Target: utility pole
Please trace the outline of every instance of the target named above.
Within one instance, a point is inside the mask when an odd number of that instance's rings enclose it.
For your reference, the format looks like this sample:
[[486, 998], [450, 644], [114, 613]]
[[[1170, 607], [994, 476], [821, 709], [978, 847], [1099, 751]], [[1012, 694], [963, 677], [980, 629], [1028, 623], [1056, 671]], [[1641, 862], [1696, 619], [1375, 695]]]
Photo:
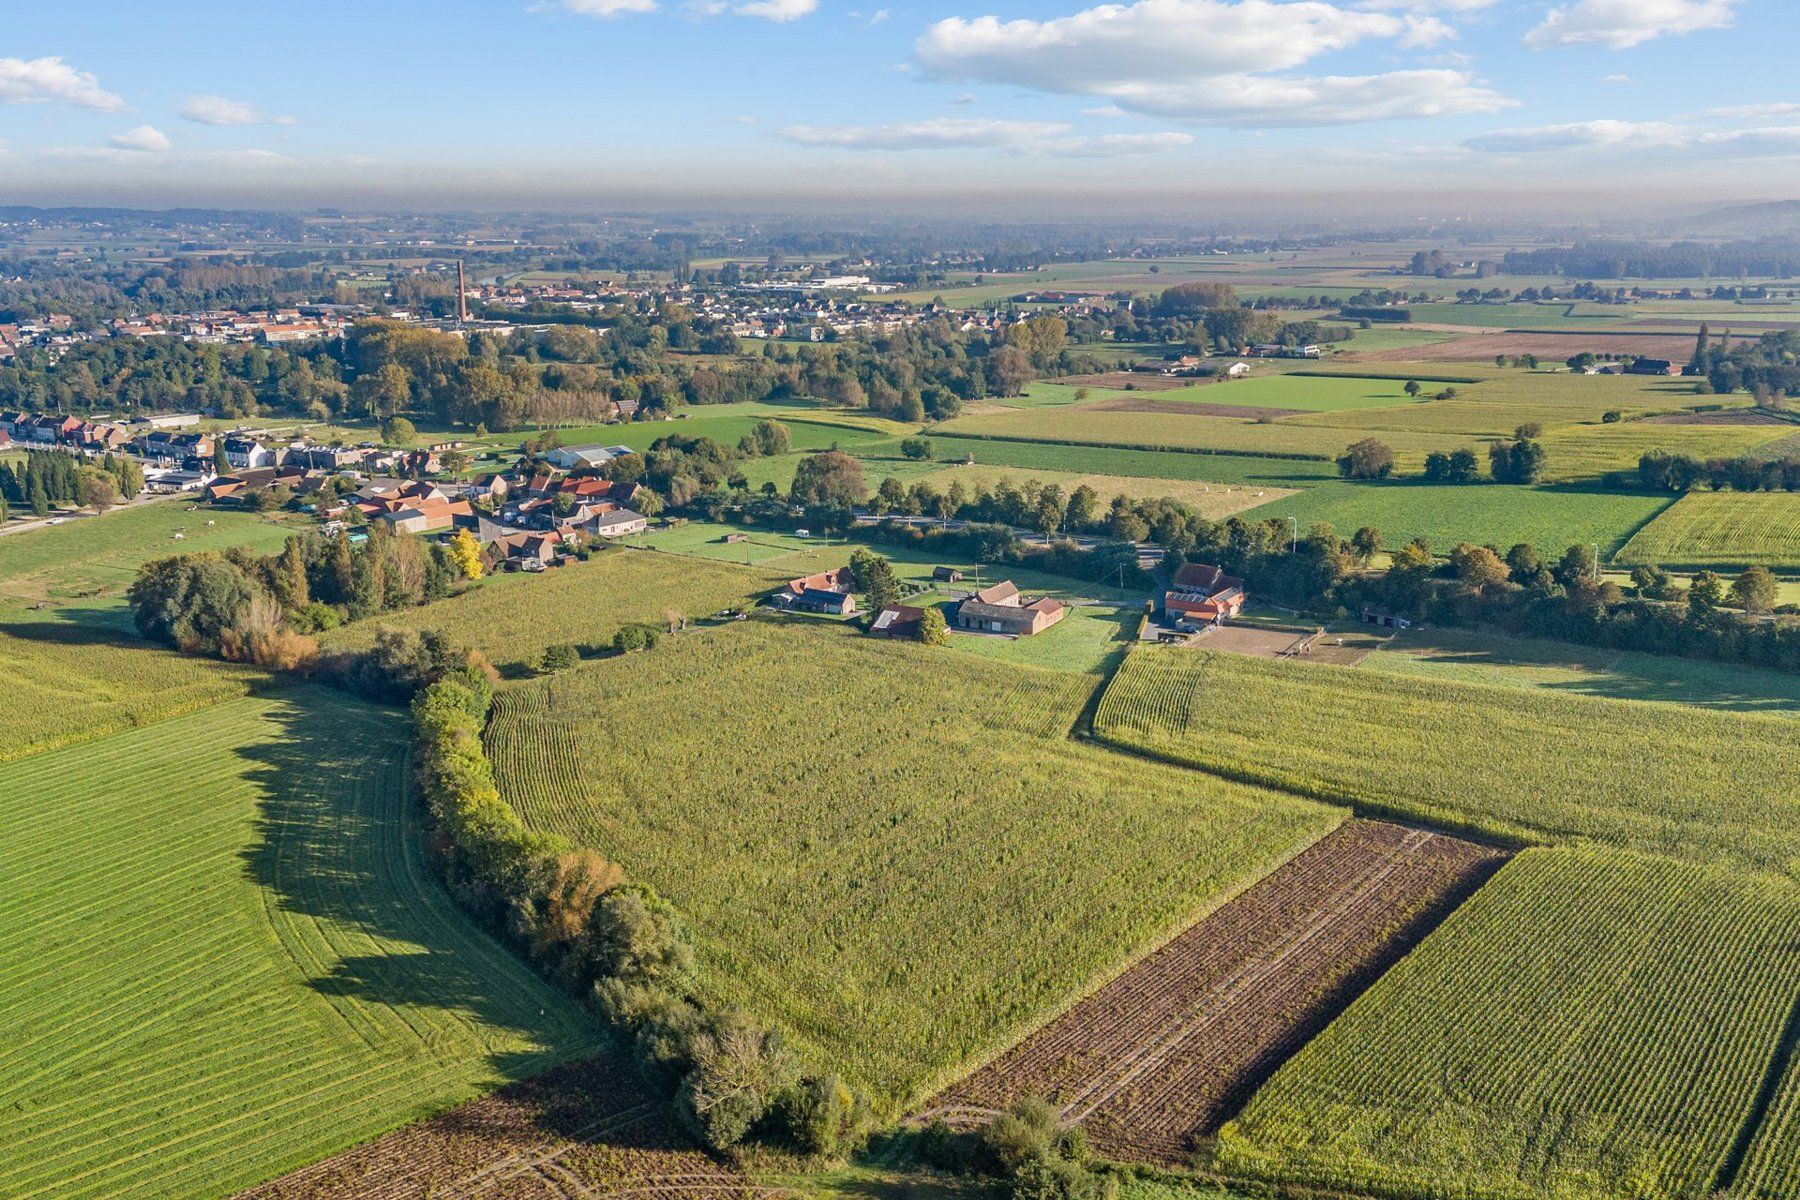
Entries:
[[1598, 543], [1590, 543], [1593, 556], [1591, 574], [1591, 581], [1597, 584], [1600, 576], [1600, 567], [1598, 557]]
[[1287, 518], [1290, 522], [1291, 526], [1290, 554], [1295, 553], [1297, 549], [1297, 518], [1291, 516]]
[[464, 261], [460, 258], [457, 262], [457, 292], [458, 320], [460, 324], [467, 324], [470, 318], [467, 302], [464, 268]]

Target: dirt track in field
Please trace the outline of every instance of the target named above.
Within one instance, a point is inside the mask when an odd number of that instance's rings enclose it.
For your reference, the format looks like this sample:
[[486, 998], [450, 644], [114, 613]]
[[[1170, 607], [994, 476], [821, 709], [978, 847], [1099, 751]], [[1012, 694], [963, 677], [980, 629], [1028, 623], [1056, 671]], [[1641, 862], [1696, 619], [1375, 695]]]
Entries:
[[1361, 819], [1348, 822], [1231, 903], [1195, 924], [1096, 993], [934, 1100], [925, 1114], [969, 1124], [1027, 1095], [1046, 1096], [1062, 1110], [1065, 1122], [1082, 1125], [1102, 1153], [1121, 1159], [1173, 1163], [1185, 1161], [1198, 1139], [1216, 1130], [1269, 1075], [1506, 860], [1505, 852], [1423, 830]]
[[1116, 397], [1080, 406], [1080, 411], [1119, 411], [1178, 414], [1182, 415], [1250, 419], [1273, 419], [1304, 414], [1304, 410], [1297, 410], [1185, 401], [1125, 398]]
[[651, 1096], [629, 1067], [599, 1059], [564, 1066], [331, 1157], [240, 1195], [236, 1200], [621, 1200], [768, 1200], [788, 1193], [755, 1186], [746, 1177], [700, 1151], [669, 1123], [666, 1103]]

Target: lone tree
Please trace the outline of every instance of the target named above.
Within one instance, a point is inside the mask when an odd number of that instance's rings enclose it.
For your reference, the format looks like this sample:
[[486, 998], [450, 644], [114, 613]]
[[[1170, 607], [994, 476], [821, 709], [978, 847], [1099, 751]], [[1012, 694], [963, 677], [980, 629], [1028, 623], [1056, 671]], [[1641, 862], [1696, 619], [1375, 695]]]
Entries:
[[1376, 479], [1387, 478], [1392, 473], [1395, 463], [1393, 450], [1378, 439], [1368, 438], [1352, 444], [1336, 461], [1341, 476], [1348, 479]]
[[868, 494], [860, 462], [842, 451], [830, 450], [800, 460], [789, 495], [792, 502], [801, 505], [813, 504], [849, 507], [862, 502]]
[[1416, 380], [1408, 380], [1404, 385], [1404, 391], [1409, 397], [1416, 398], [1423, 390], [1421, 384]]
[[947, 644], [949, 638], [947, 622], [940, 608], [934, 605], [925, 609], [919, 623], [919, 639], [922, 644], [938, 646]]
[[1731, 586], [1729, 595], [1732, 603], [1746, 612], [1758, 614], [1772, 611], [1777, 597], [1777, 583], [1773, 574], [1766, 567], [1752, 567], [1738, 576]]

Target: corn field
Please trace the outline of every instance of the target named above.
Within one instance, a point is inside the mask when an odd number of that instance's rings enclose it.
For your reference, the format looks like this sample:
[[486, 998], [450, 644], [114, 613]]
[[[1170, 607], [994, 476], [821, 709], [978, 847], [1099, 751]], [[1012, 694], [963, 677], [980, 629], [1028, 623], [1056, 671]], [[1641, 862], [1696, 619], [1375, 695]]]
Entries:
[[1323, 806], [1074, 743], [1065, 736], [1093, 685], [1091, 677], [1012, 666], [916, 644], [879, 642], [834, 625], [751, 622], [681, 635], [648, 652], [608, 660], [501, 693], [487, 739], [501, 789], [529, 824], [590, 845], [669, 897], [692, 924], [718, 1001], [742, 1003], [889, 1105], [924, 1097], [1331, 830], [1342, 814]]
[[[1220, 1137], [1217, 1158], [1230, 1170], [1323, 1186], [1443, 1200], [1534, 1196], [1701, 1200], [1722, 1180], [1800, 988], [1800, 890], [1787, 883], [1598, 848], [1529, 850], [1521, 855], [1273, 1077]], [[1749, 1173], [1783, 1183], [1734, 1195], [1791, 1196], [1796, 1161], [1790, 1151], [1779, 1170], [1752, 1159]]]
[[1456, 828], [1531, 841], [1587, 839], [1645, 852], [1800, 876], [1800, 731], [1786, 718], [1680, 709], [1670, 706], [1387, 675], [1325, 665], [1298, 664], [1160, 647], [1134, 648], [1098, 706], [1094, 728], [1104, 740], [1244, 780]]

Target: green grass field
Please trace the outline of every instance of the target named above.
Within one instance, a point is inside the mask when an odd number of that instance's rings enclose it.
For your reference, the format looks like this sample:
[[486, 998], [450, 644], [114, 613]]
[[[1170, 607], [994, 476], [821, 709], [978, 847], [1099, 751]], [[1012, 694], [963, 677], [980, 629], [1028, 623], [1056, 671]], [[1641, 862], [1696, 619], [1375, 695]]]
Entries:
[[[1324, 806], [1111, 753], [1064, 736], [1095, 681], [1080, 675], [1004, 666], [941, 648], [878, 641], [826, 622], [785, 625], [756, 621], [682, 636], [646, 654], [600, 662], [503, 695], [488, 739], [503, 793], [531, 823], [592, 845], [670, 897], [692, 925], [717, 1000], [741, 1002], [787, 1031], [808, 1053], [873, 1089], [887, 1107], [921, 1097], [1332, 828], [1343, 814]], [[634, 735], [653, 710], [655, 734]]]
[[[1217, 1157], [1230, 1168], [1292, 1182], [1422, 1197], [1632, 1197], [1638, 1200], [1689, 1200], [1711, 1194], [1758, 1090], [1800, 983], [1800, 892], [1788, 884], [1610, 851], [1555, 849], [1523, 853], [1280, 1071], [1222, 1133]], [[1731, 1196], [1777, 1196], [1791, 1191], [1733, 1192]]]
[[1334, 666], [1291, 663], [1200, 651], [1140, 647], [1132, 651], [1097, 708], [1095, 732], [1111, 742], [1233, 777], [1387, 811], [1429, 823], [1533, 841], [1580, 839], [1687, 860], [1800, 876], [1800, 794], [1793, 786], [1797, 736], [1793, 722], [1780, 717], [1704, 711], [1470, 683], [1420, 679]]
[[690, 557], [618, 549], [541, 574], [514, 573], [492, 577], [465, 593], [415, 609], [399, 611], [337, 630], [324, 640], [325, 649], [356, 649], [372, 644], [378, 628], [432, 629], [482, 651], [495, 664], [514, 673], [536, 664], [544, 647], [557, 642], [600, 647], [624, 624], [661, 623], [665, 610], [673, 609], [691, 618], [750, 603], [790, 575]]
[[8, 897], [0, 912], [0, 1177], [13, 1200], [223, 1196], [597, 1046], [593, 1021], [467, 922], [435, 882], [407, 782], [407, 727], [402, 715], [311, 688], [244, 699], [10, 764], [0, 776], [0, 866]]
[[1416, 628], [1400, 634], [1387, 648], [1374, 652], [1360, 664], [1361, 669], [1442, 681], [1494, 684], [1563, 693], [1660, 702], [1739, 712], [1757, 712], [1800, 717], [1800, 675], [1733, 664], [1723, 664], [1449, 628]]
[[268, 680], [262, 671], [192, 658], [136, 639], [106, 626], [62, 619], [62, 612], [49, 616], [34, 613], [15, 618], [0, 618], [0, 678], [5, 678], [6, 702], [0, 705], [0, 762], [147, 723], [245, 695]]
[[1768, 566], [1788, 573], [1800, 572], [1800, 495], [1792, 493], [1742, 493], [1694, 491], [1685, 495], [1635, 535], [1618, 555], [1621, 562], [1697, 568], [1741, 568], [1754, 565]]
[[1631, 313], [1615, 308], [1605, 315], [1569, 316], [1571, 306], [1565, 302], [1539, 303], [1470, 304], [1452, 303], [1427, 303], [1407, 305], [1414, 323], [1509, 329], [1588, 330], [1600, 331], [1623, 323]]
[[942, 493], [959, 481], [971, 497], [984, 488], [991, 492], [1004, 483], [1020, 489], [1030, 481], [1061, 488], [1065, 498], [1082, 485], [1093, 489], [1103, 507], [1119, 494], [1133, 500], [1171, 497], [1211, 520], [1220, 520], [1289, 494], [1289, 490], [1266, 486], [1156, 478], [976, 465], [946, 466], [917, 478]]
[[1301, 375], [1288, 373], [1146, 393], [1139, 397], [1163, 401], [1179, 401], [1325, 413], [1380, 408], [1417, 403], [1403, 391], [1405, 380], [1354, 376]]
[[[1696, 396], [1690, 383], [1649, 377], [1580, 375], [1510, 371], [1480, 382], [1451, 384], [1457, 397], [1392, 407], [1317, 414], [1292, 419], [1294, 424], [1356, 430], [1459, 434], [1471, 439], [1511, 437], [1519, 426], [1533, 422], [1548, 430], [1578, 423], [1599, 424], [1606, 412], [1617, 411], [1627, 416], [1684, 410], [1698, 404], [1736, 404], [1729, 398]], [[1643, 426], [1639, 429], [1673, 429], [1678, 440], [1687, 431], [1719, 427]], [[1623, 432], [1625, 423], [1601, 427], [1609, 434]], [[1442, 388], [1426, 383], [1433, 395]]]
[[1304, 486], [1308, 482], [1338, 478], [1335, 467], [1327, 462], [1243, 455], [1208, 455], [1177, 452], [945, 436], [934, 433], [931, 439], [939, 462], [962, 460], [966, 454], [979, 464], [1076, 473], [1091, 472], [1111, 475], [1278, 487]]
[[[1359, 432], [1300, 424], [1298, 418], [1268, 422], [1164, 412], [1100, 411], [1081, 406], [961, 416], [937, 427], [944, 434], [1055, 443], [1080, 443], [1141, 449], [1261, 455], [1301, 455], [1330, 460], [1363, 435]], [[1402, 471], [1420, 471], [1427, 451], [1454, 450], [1469, 443], [1466, 438], [1436, 434], [1392, 432], [1381, 438], [1394, 449]]]
[[277, 550], [300, 524], [283, 524], [252, 513], [194, 508], [190, 501], [177, 498], [119, 509], [100, 517], [71, 519], [62, 525], [0, 536], [0, 603], [49, 600], [56, 601], [95, 596], [121, 597], [143, 563], [165, 555], [243, 545], [262, 552]]
[[1448, 553], [1460, 542], [1495, 545], [1502, 553], [1517, 542], [1530, 542], [1549, 554], [1559, 555], [1568, 545], [1598, 543], [1603, 557], [1611, 556], [1670, 503], [1670, 497], [1632, 493], [1490, 484], [1434, 485], [1401, 481], [1392, 483], [1325, 482], [1253, 510], [1251, 517], [1296, 518], [1302, 534], [1313, 522], [1328, 522], [1344, 536], [1365, 525], [1379, 529], [1387, 546], [1396, 547], [1416, 537], [1425, 537], [1439, 554]]

